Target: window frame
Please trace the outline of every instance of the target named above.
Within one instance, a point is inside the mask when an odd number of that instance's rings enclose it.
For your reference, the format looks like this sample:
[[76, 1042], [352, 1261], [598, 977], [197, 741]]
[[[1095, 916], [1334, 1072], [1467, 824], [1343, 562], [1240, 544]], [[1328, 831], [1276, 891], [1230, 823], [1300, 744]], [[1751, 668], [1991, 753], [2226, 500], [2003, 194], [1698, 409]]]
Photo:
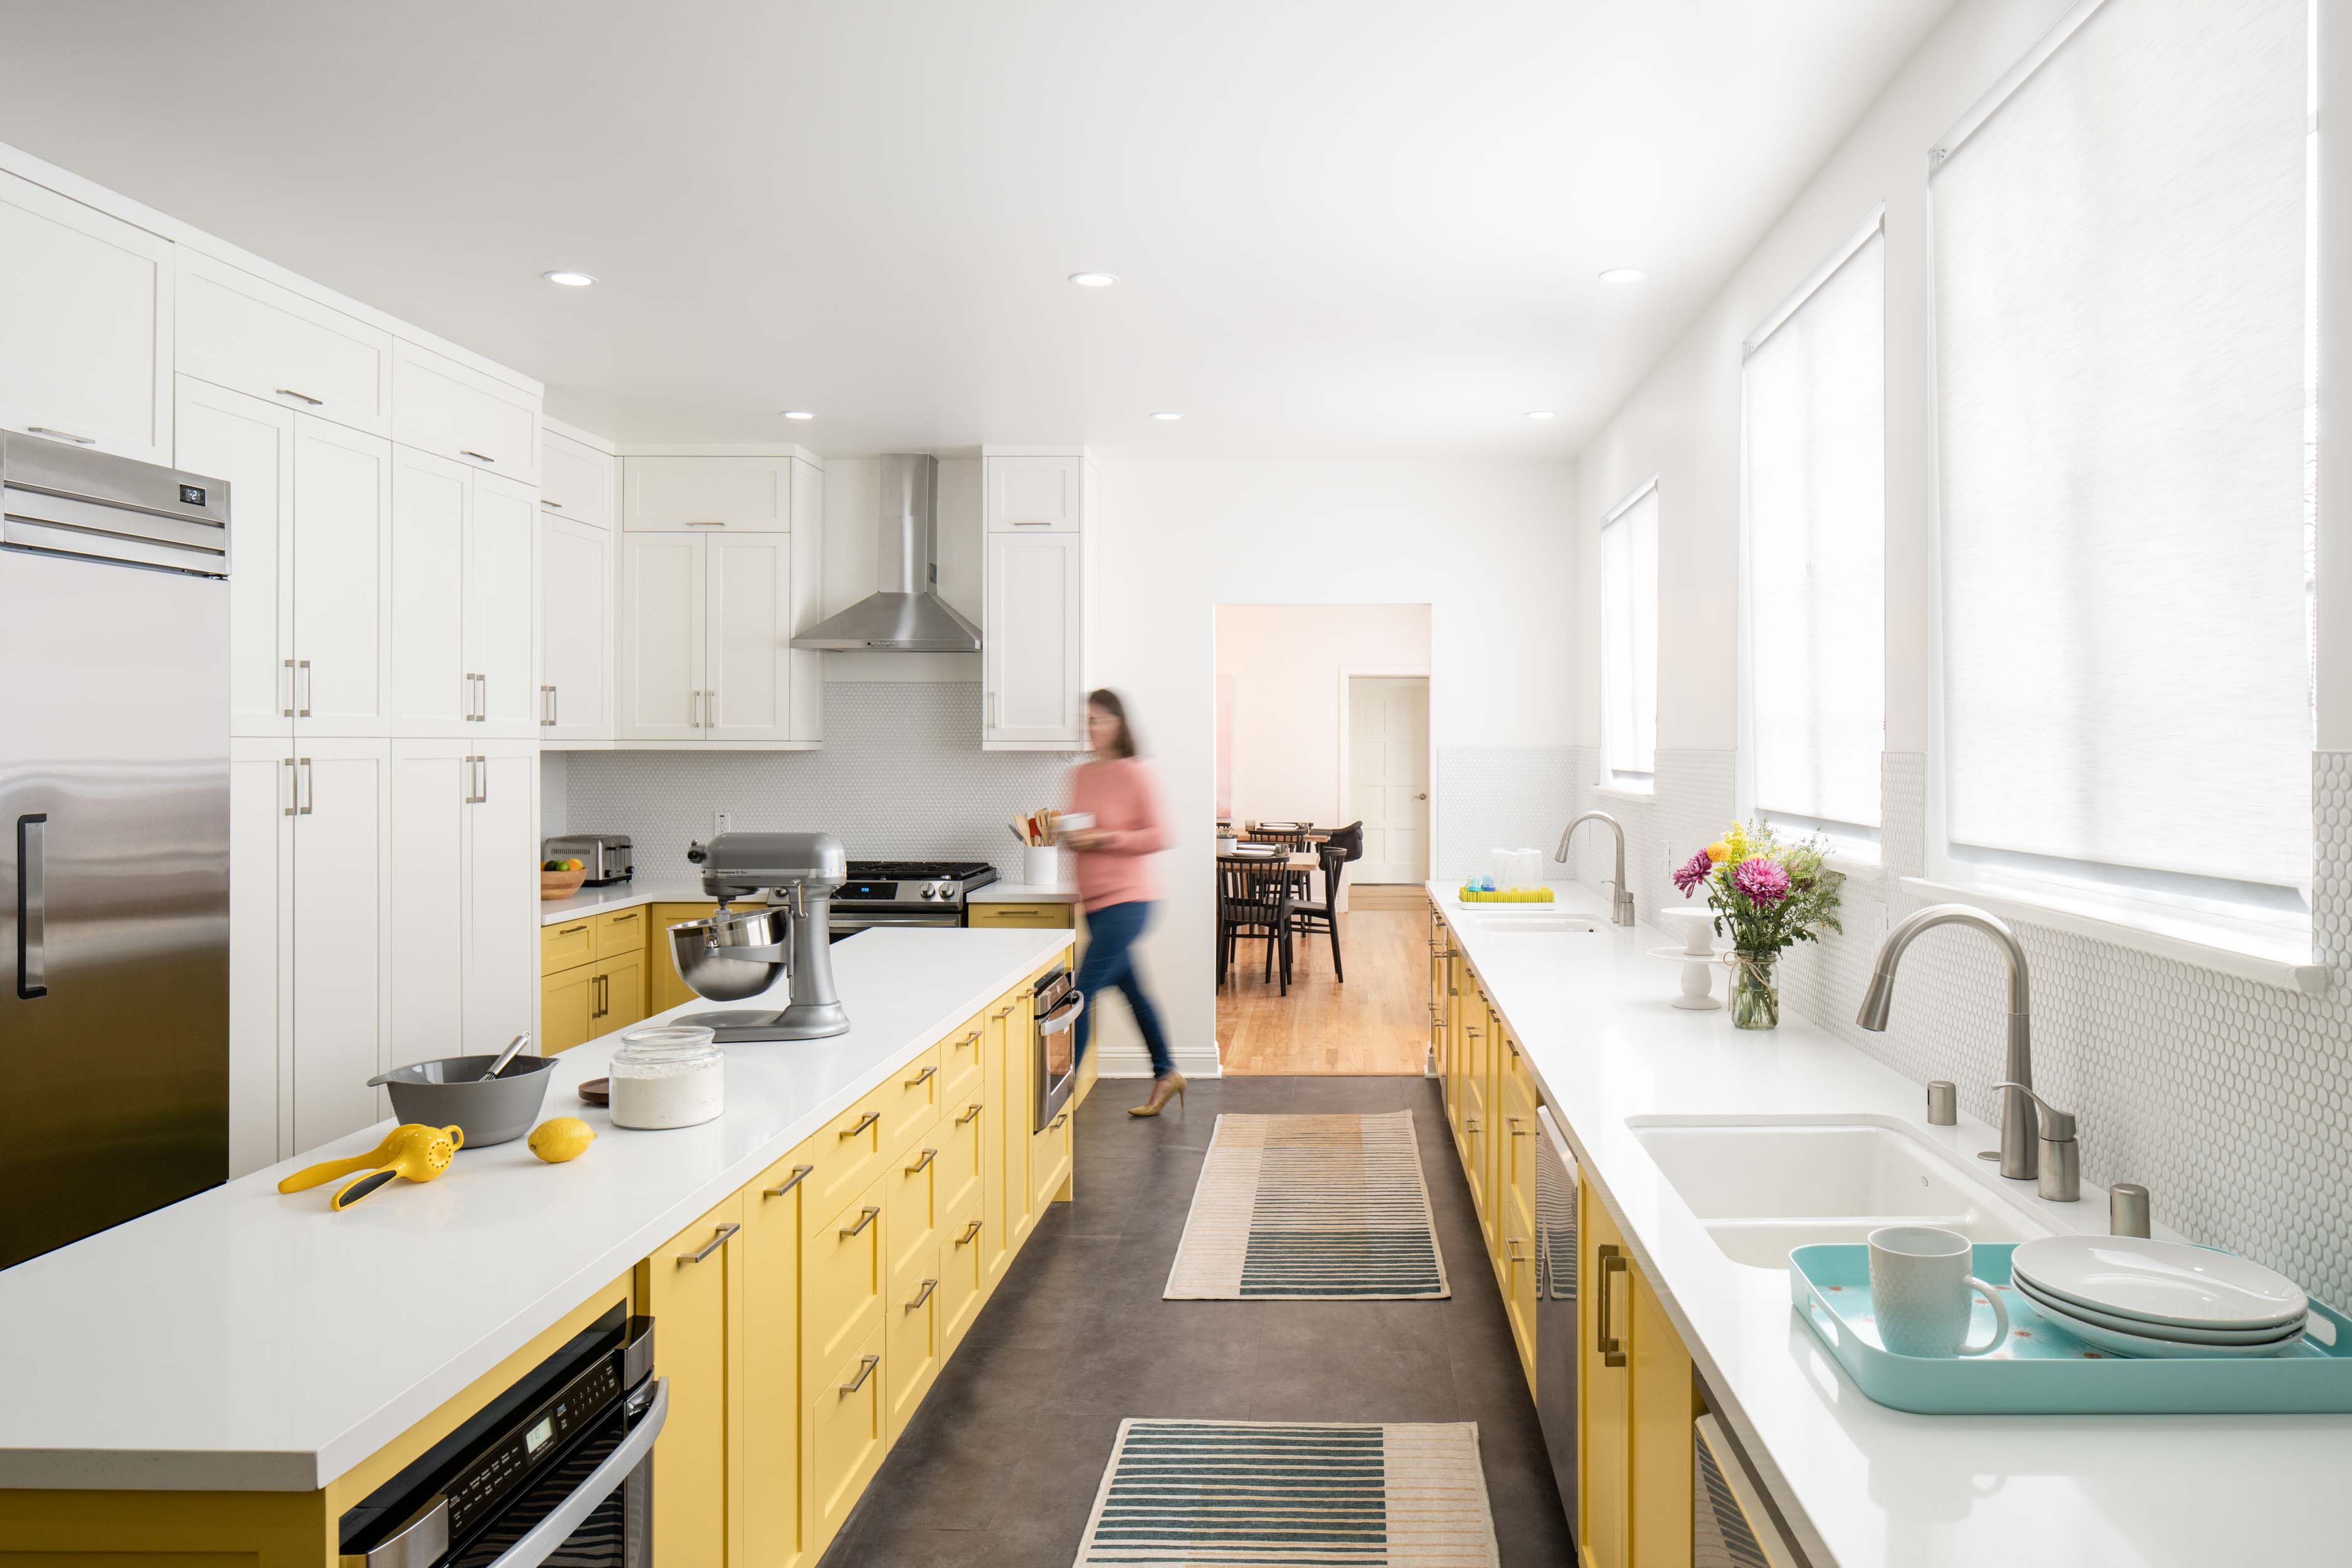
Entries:
[[[1600, 731], [1598, 788], [1633, 797], [1654, 796], [1657, 668], [1660, 632], [1654, 580], [1650, 656], [1653, 704], [1651, 716], [1652, 767], [1647, 770], [1617, 768], [1611, 751], [1607, 635], [1609, 589], [1605, 549], [1602, 542], [1608, 529], [1660, 491], [1660, 479], [1654, 473], [1643, 479], [1604, 512], [1594, 536], [1596, 561], [1596, 630], [1601, 639], [1601, 657], [1598, 662]], [[1663, 512], [1653, 521], [1653, 551], [1655, 555], [1657, 528]]]

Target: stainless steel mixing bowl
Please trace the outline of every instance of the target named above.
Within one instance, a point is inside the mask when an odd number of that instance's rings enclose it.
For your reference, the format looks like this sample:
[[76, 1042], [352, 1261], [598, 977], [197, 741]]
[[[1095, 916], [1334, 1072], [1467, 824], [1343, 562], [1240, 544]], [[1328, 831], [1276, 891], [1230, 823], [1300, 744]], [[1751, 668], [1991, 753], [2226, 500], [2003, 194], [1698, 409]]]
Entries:
[[788, 916], [778, 909], [722, 910], [713, 916], [672, 925], [668, 930], [672, 954], [678, 974], [697, 994], [712, 1001], [733, 1002], [755, 996], [790, 975]]

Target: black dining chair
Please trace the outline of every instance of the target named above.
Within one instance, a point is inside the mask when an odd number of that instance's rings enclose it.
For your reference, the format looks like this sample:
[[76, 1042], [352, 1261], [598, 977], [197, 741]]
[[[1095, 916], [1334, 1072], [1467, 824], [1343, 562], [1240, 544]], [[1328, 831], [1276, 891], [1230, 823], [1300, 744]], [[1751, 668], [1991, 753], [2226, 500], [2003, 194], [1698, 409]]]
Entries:
[[1344, 968], [1336, 918], [1345, 865], [1363, 856], [1362, 823], [1359, 821], [1345, 828], [1334, 830], [1318, 850], [1324, 879], [1323, 899], [1293, 899], [1290, 903], [1291, 932], [1300, 936], [1328, 935], [1337, 979], [1344, 984]]
[[1265, 978], [1273, 978], [1278, 949], [1283, 995], [1286, 991], [1292, 970], [1291, 923], [1292, 897], [1289, 879], [1279, 865], [1257, 865], [1226, 857], [1218, 860], [1219, 984], [1229, 977], [1238, 942], [1262, 939], [1267, 943]]

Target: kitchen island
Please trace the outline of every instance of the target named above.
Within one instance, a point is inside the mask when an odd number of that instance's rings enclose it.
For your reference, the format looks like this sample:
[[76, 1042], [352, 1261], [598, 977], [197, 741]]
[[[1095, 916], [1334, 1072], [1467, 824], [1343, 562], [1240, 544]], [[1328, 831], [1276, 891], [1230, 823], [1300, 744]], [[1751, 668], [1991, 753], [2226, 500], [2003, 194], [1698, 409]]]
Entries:
[[[586, 1154], [564, 1165], [541, 1163], [521, 1141], [463, 1152], [437, 1182], [395, 1184], [340, 1215], [328, 1211], [329, 1186], [281, 1196], [276, 1181], [310, 1163], [372, 1150], [387, 1122], [0, 1273], [0, 1537], [14, 1546], [71, 1512], [71, 1493], [145, 1493], [203, 1494], [205, 1509], [230, 1506], [219, 1494], [297, 1493], [335, 1500], [334, 1483], [428, 1421], [634, 1270], [644, 1311], [647, 1258], [790, 1155], [831, 1161], [835, 1123], [881, 1102], [903, 1128], [895, 1148], [877, 1133], [870, 1163], [810, 1177], [809, 1196], [845, 1182], [896, 1180], [896, 1157], [913, 1142], [949, 1143], [940, 1094], [975, 1102], [955, 1125], [1003, 1128], [989, 1199], [1021, 1213], [1044, 1183], [1070, 1192], [1066, 1130], [1056, 1168], [1029, 1134], [1026, 997], [1032, 977], [1067, 957], [1067, 932], [904, 929], [867, 931], [835, 950], [835, 974], [854, 1027], [835, 1039], [728, 1048], [726, 1114], [699, 1127], [656, 1133], [618, 1129], [575, 1093], [582, 1081], [604, 1075], [614, 1038], [593, 1039], [557, 1058], [541, 1117], [577, 1115], [599, 1132]], [[975, 1122], [983, 1080], [1003, 1120]], [[161, 1498], [121, 1517], [173, 1506]], [[811, 1233], [833, 1217], [811, 1209]], [[96, 1550], [79, 1534], [63, 1550]]]
[[1607, 1211], [1583, 1226], [1618, 1234], [1706, 1386], [1714, 1413], [1732, 1430], [1814, 1568], [1918, 1568], [1996, 1563], [2011, 1568], [2199, 1568], [2217, 1563], [2306, 1563], [2346, 1560], [2332, 1487], [2352, 1463], [2352, 1415], [1922, 1415], [1894, 1410], [1864, 1396], [1792, 1310], [1786, 1268], [1735, 1262], [1677, 1193], [1629, 1121], [1657, 1118], [1756, 1121], [1868, 1121], [1898, 1127], [1948, 1153], [1957, 1171], [1979, 1171], [1993, 1205], [2053, 1234], [2105, 1231], [2105, 1193], [2086, 1184], [2080, 1203], [2045, 1202], [2029, 1184], [2001, 1183], [1972, 1156], [1999, 1142], [1995, 1129], [1969, 1115], [1950, 1128], [1927, 1125], [1923, 1086], [1788, 1014], [1776, 1032], [1735, 1031], [1724, 1012], [1675, 1009], [1676, 966], [1644, 955], [1666, 939], [1653, 927], [1612, 928], [1605, 898], [1578, 884], [1555, 885], [1560, 911], [1591, 917], [1594, 930], [1536, 935], [1508, 928], [1503, 905], [1463, 905], [1455, 889], [1433, 882], [1425, 887], [1494, 1019], [1493, 1033], [1516, 1049], [1572, 1146], [1588, 1194]]

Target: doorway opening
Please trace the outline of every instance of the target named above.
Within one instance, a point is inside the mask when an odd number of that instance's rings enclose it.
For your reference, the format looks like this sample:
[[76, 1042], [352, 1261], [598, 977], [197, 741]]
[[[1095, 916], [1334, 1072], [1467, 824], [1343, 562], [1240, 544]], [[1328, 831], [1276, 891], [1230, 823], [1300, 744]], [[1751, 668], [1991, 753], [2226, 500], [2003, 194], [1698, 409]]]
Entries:
[[[1430, 736], [1430, 617], [1427, 605], [1223, 605], [1216, 609], [1213, 790], [1218, 817], [1236, 841], [1217, 861], [1217, 1034], [1223, 1071], [1232, 1074], [1421, 1074], [1428, 1044], [1423, 881], [1428, 878], [1433, 822]], [[1248, 857], [1269, 848], [1280, 852], [1279, 867]]]

